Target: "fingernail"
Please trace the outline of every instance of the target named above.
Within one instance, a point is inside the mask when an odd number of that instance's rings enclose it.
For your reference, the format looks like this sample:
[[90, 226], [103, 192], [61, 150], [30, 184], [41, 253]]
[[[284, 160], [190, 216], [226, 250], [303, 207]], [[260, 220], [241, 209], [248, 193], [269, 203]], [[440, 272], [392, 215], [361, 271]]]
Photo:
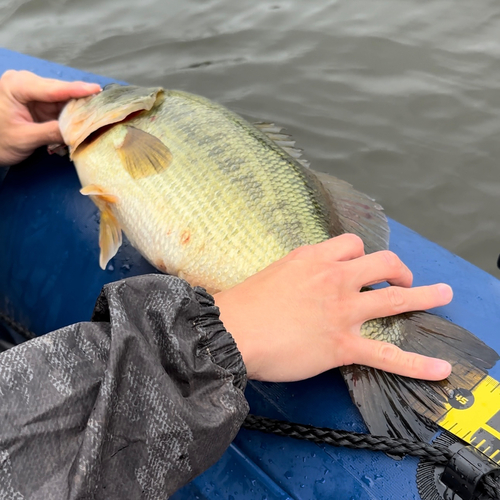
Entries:
[[96, 92], [100, 92], [102, 90], [99, 84], [93, 83], [85, 83], [83, 86], [86, 91], [93, 92], [91, 91], [98, 93]]
[[435, 363], [435, 367], [436, 377], [440, 377], [440, 379], [444, 379], [448, 377], [452, 371], [452, 367], [450, 363], [444, 360], [436, 360]]
[[452, 299], [453, 293], [453, 292], [450, 286], [445, 284], [440, 284], [439, 283], [438, 288], [440, 294], [445, 300], [449, 301]]

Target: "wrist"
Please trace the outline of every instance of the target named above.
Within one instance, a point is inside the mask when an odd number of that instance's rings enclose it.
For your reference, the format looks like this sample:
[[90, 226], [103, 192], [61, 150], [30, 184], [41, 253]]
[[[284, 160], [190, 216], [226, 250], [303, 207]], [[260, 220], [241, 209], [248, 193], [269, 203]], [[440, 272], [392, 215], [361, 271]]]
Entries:
[[217, 293], [213, 296], [215, 305], [218, 307], [220, 319], [228, 333], [232, 336], [241, 355], [247, 371], [247, 376], [250, 380], [258, 378], [257, 374], [258, 372], [257, 363], [260, 356], [256, 351], [257, 343], [251, 340], [256, 336], [247, 330], [252, 323], [249, 319], [245, 317], [245, 308], [240, 306], [238, 302], [238, 298], [235, 299], [234, 294], [225, 291]]

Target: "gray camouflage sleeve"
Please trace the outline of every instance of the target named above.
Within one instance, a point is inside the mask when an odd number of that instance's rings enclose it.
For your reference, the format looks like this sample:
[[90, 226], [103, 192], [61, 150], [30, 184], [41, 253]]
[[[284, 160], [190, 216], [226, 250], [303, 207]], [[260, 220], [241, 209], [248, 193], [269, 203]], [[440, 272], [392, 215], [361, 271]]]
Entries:
[[191, 288], [179, 278], [161, 275], [149, 275], [126, 279], [106, 286], [97, 301], [91, 322], [72, 325], [13, 348], [0, 355], [0, 498], [19, 499], [25, 498], [104, 499], [140, 498], [151, 499], [166, 498], [191, 479], [217, 461], [236, 434], [248, 411], [243, 392], [246, 381], [245, 367], [236, 345], [221, 323], [212, 297], [200, 288]]

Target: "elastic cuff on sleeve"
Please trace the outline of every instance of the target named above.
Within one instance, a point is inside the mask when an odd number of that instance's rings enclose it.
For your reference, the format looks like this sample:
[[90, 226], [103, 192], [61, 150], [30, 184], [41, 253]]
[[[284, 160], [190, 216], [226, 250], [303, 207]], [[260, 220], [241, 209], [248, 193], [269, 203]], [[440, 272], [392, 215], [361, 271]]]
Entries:
[[233, 375], [235, 387], [244, 391], [247, 381], [247, 372], [240, 352], [233, 338], [225, 328], [219, 317], [219, 309], [215, 305], [213, 297], [201, 287], [195, 287], [194, 290], [200, 306], [200, 312], [199, 316], [195, 321], [195, 325], [205, 333], [204, 339], [200, 343], [200, 349], [205, 351], [213, 361], [213, 362]]

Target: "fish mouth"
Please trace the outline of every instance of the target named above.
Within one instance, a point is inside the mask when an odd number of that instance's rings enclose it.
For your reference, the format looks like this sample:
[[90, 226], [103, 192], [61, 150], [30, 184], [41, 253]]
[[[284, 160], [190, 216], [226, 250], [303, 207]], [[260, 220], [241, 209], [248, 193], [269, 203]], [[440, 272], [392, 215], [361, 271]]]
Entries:
[[59, 118], [59, 125], [64, 141], [70, 147], [70, 157], [71, 159], [78, 146], [91, 136], [95, 138], [94, 133], [102, 129], [101, 133], [114, 124], [124, 121], [141, 112], [150, 110], [164, 91], [161, 87], [148, 88], [116, 84], [109, 84], [99, 94], [79, 99], [71, 100], [64, 108]]

